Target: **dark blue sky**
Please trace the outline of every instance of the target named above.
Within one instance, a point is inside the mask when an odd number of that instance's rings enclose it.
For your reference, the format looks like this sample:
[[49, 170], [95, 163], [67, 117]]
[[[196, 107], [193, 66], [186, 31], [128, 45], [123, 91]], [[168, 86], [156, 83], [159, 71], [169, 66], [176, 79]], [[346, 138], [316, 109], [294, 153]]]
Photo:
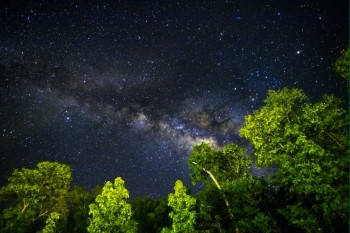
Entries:
[[0, 157], [0, 184], [4, 184], [14, 168], [34, 167], [37, 162], [44, 160], [58, 161], [69, 164], [73, 168], [74, 183], [90, 188], [119, 176], [123, 177], [132, 197], [150, 194], [154, 197], [163, 196], [170, 192], [176, 179], [181, 179], [190, 187], [189, 173], [186, 162], [193, 145], [206, 141], [220, 146], [233, 141], [247, 147], [247, 143], [238, 136], [239, 129], [244, 123], [244, 116], [259, 108], [269, 89], [277, 90], [286, 87], [302, 88], [312, 100], [318, 100], [323, 94], [332, 93], [348, 101], [347, 83], [332, 72], [332, 65], [342, 49], [348, 48], [348, 1], [264, 1], [260, 0], [222, 1], [64, 1], [2, 1], [0, 8], [0, 95], [1, 146]]

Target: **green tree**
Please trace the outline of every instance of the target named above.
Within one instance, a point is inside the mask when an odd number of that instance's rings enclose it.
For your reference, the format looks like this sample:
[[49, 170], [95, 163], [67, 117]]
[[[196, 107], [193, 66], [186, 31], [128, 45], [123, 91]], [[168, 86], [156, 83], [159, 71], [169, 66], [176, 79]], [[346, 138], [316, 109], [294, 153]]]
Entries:
[[154, 211], [156, 205], [156, 201], [151, 199], [149, 196], [145, 196], [141, 198], [135, 198], [131, 203], [133, 213], [132, 218], [134, 220], [138, 223], [138, 232], [156, 232], [151, 221], [149, 221], [148, 214], [149, 213], [153, 211]]
[[[69, 191], [69, 214], [67, 220], [66, 228], [61, 230], [63, 232], [68, 232], [83, 233], [87, 232], [87, 227], [89, 223], [89, 205], [94, 202], [97, 195], [98, 194], [94, 195], [94, 190], [92, 193], [88, 192], [85, 188], [78, 186], [74, 186], [72, 190]], [[102, 192], [102, 187], [101, 190]]]
[[66, 219], [68, 211], [67, 203], [68, 189], [71, 182], [71, 171], [70, 166], [56, 162], [49, 162], [45, 161], [37, 164], [37, 168], [33, 169], [23, 168], [19, 170], [16, 168], [8, 180], [8, 185], [0, 189], [0, 200], [11, 203], [11, 207], [5, 208], [1, 216], [3, 225], [0, 231], [5, 232], [23, 232], [38, 231], [44, 227], [44, 232], [50, 229], [55, 229], [57, 221]]
[[230, 232], [238, 231], [235, 229], [239, 229], [239, 232], [240, 233], [260, 232], [263, 233], [272, 232], [276, 230], [275, 222], [273, 218], [269, 214], [265, 213], [265, 209], [262, 208], [263, 185], [261, 181], [251, 175], [246, 175], [241, 178], [234, 181], [229, 182], [225, 182], [223, 186], [223, 190], [228, 198], [230, 203], [230, 211], [233, 215], [233, 222], [226, 217], [226, 220], [223, 215], [222, 218], [230, 224], [226, 224]]
[[172, 224], [171, 228], [163, 228], [162, 232], [172, 232], [176, 233], [191, 232], [195, 232], [194, 226], [196, 218], [195, 206], [196, 204], [196, 199], [187, 194], [187, 189], [183, 184], [181, 180], [176, 180], [174, 188], [175, 193], [170, 193], [168, 197], [168, 204], [172, 209], [169, 215], [172, 220]]
[[129, 197], [128, 191], [125, 187], [124, 181], [119, 177], [115, 179], [114, 184], [108, 180], [102, 189], [102, 193], [96, 197], [95, 203], [89, 205], [90, 210], [89, 214], [92, 215], [91, 223], [88, 227], [88, 231], [93, 233], [100, 232], [108, 233], [121, 232], [137, 232], [136, 222], [131, 220], [132, 211], [131, 209], [131, 205], [126, 202]]
[[133, 212], [132, 219], [138, 223], [138, 232], [143, 233], [149, 232], [150, 233], [156, 233], [161, 231], [163, 227], [168, 227], [172, 224], [169, 217], [170, 209], [172, 209], [168, 206], [168, 202], [167, 198], [163, 198], [159, 200], [152, 200], [149, 196], [145, 196], [141, 198], [135, 198], [131, 203]]
[[307, 101], [305, 94], [299, 89], [285, 89], [278, 91], [270, 91], [264, 106], [245, 118], [245, 126], [240, 130], [241, 135], [253, 144], [258, 164], [266, 167], [276, 163], [279, 167], [274, 179], [285, 194], [286, 205], [280, 212], [288, 219], [290, 223], [308, 232], [340, 232], [346, 230], [348, 223], [348, 123], [345, 110], [341, 106], [341, 101], [332, 95], [325, 95], [321, 101], [313, 104]]
[[334, 72], [343, 78], [349, 81], [349, 63], [350, 57], [349, 52], [350, 54], [350, 49], [348, 48], [342, 51], [341, 50], [340, 56], [337, 58], [333, 67]]
[[217, 188], [214, 183], [208, 183], [199, 193], [196, 197], [197, 201], [196, 211], [197, 213], [196, 229], [200, 232], [226, 232], [227, 226], [225, 222], [231, 223], [232, 221], [229, 217], [227, 206], [225, 206], [225, 203], [220, 192]]
[[[273, 232], [277, 230], [277, 227], [274, 220], [269, 213], [265, 213], [265, 208], [262, 202], [264, 188], [261, 181], [251, 175], [246, 175], [236, 180], [222, 182], [221, 190], [218, 190], [214, 183], [210, 183], [206, 184], [205, 188], [201, 190], [197, 197], [197, 229], [206, 232], [237, 232], [241, 233], [248, 232]], [[223, 191], [230, 205], [226, 206], [222, 196]]]
[[251, 161], [246, 155], [245, 149], [235, 144], [230, 144], [226, 145], [223, 149], [217, 150], [212, 149], [210, 145], [211, 144], [203, 143], [194, 147], [188, 160], [188, 164], [192, 171], [191, 176], [192, 181], [194, 184], [199, 181], [205, 182], [205, 183], [215, 181], [215, 180], [219, 183], [228, 180], [234, 180], [248, 173], [248, 167], [251, 163]]
[[[219, 192], [215, 195], [217, 200], [219, 195], [223, 197], [226, 207], [226, 215], [230, 217], [230, 220], [225, 220], [231, 222], [236, 220], [232, 212], [232, 207], [227, 196], [226, 191], [221, 188], [227, 183], [231, 183], [248, 175], [249, 173], [248, 168], [252, 161], [247, 157], [245, 149], [235, 144], [228, 144], [222, 149], [216, 150], [212, 149], [210, 145], [203, 142], [202, 144], [195, 146], [188, 160], [188, 164], [192, 171], [191, 176], [193, 184], [199, 181], [205, 182], [207, 187], [213, 181]], [[209, 199], [209, 203], [201, 202], [201, 216], [209, 216], [208, 214], [204, 214], [204, 209], [205, 211], [204, 205], [208, 205], [214, 207]], [[217, 222], [218, 218], [214, 218], [216, 222], [211, 224], [217, 226], [218, 226]], [[217, 217], [220, 215], [214, 214]], [[239, 228], [234, 231], [239, 231]], [[210, 186], [207, 188], [210, 190]]]

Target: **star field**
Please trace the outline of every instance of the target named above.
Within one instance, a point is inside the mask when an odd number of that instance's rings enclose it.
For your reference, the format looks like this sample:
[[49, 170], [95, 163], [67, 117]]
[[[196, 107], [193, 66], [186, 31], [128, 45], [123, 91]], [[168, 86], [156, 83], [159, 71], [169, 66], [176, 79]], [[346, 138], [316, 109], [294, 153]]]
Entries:
[[[64, 1], [5, 1], [0, 8], [0, 95], [1, 149], [0, 154], [1, 186], [15, 167], [32, 167], [41, 160], [57, 161], [69, 164], [73, 171], [74, 183], [90, 189], [118, 176], [123, 177], [132, 197], [150, 194], [154, 197], [163, 196], [170, 192], [176, 179], [181, 179], [190, 187], [189, 173], [187, 162], [192, 146], [204, 141], [218, 147], [234, 141], [245, 147], [252, 153], [250, 146], [238, 136], [245, 116], [262, 106], [268, 90], [292, 87], [303, 89], [311, 99], [319, 99], [323, 94], [332, 93], [348, 101], [347, 83], [333, 73], [332, 66], [340, 51], [348, 46], [348, 2], [344, 0], [332, 2], [320, 1], [179, 1]], [[262, 171], [253, 169], [258, 176]]]

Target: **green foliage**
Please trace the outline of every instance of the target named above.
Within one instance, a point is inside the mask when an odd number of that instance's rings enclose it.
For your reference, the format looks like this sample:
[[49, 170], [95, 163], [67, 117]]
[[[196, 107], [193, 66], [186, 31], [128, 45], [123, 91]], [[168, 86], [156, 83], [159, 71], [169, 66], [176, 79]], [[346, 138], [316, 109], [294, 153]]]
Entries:
[[132, 201], [131, 203], [133, 214], [132, 219], [134, 219], [138, 224], [138, 232], [156, 232], [151, 221], [149, 221], [148, 214], [149, 213], [155, 210], [156, 201], [153, 200], [147, 196], [146, 196], [142, 198], [137, 198]]
[[154, 233], [159, 232], [165, 227], [170, 227], [171, 223], [169, 216], [170, 210], [172, 209], [168, 206], [166, 197], [159, 200], [154, 200], [147, 196], [146, 196], [142, 198], [135, 198], [131, 203], [133, 212], [132, 219], [138, 223], [138, 231], [143, 233], [147, 232]]
[[[252, 225], [250, 225], [250, 229], [251, 227], [253, 231], [257, 232], [267, 233], [274, 232], [273, 228], [275, 224], [273, 220], [270, 216], [268, 216], [261, 212], [259, 212], [254, 218], [252, 222]], [[253, 232], [252, 231], [248, 231], [251, 232]]]
[[37, 231], [41, 229], [45, 226], [45, 221], [48, 225], [45, 227], [45, 231], [50, 228], [54, 228], [57, 219], [65, 219], [68, 212], [67, 202], [68, 188], [71, 182], [71, 170], [69, 166], [55, 162], [39, 162], [36, 169], [31, 169], [23, 168], [19, 170], [16, 168], [8, 180], [8, 185], [0, 189], [0, 201], [6, 200], [14, 204], [4, 210], [1, 217], [3, 223], [2, 232], [18, 232]]
[[[197, 199], [198, 204], [197, 207], [198, 211], [197, 228], [198, 229], [204, 232], [236, 232], [236, 228], [240, 233], [247, 232], [274, 232], [277, 228], [277, 227], [273, 218], [264, 213], [264, 210], [261, 205], [263, 192], [264, 191], [262, 182], [250, 175], [247, 175], [234, 181], [227, 181], [222, 184], [222, 191], [218, 190], [214, 184], [207, 184], [203, 190], [198, 194]], [[227, 207], [220, 192], [221, 191], [225, 193], [230, 205]], [[232, 213], [232, 219], [230, 216]]]
[[245, 155], [245, 150], [241, 147], [235, 144], [230, 144], [226, 146], [221, 150], [216, 150], [212, 149], [210, 145], [206, 143], [201, 144], [194, 147], [190, 156], [188, 160], [188, 165], [192, 170], [191, 177], [194, 184], [199, 181], [208, 182], [212, 182], [209, 179], [208, 173], [203, 170], [203, 168], [211, 172], [218, 181], [233, 180], [238, 178], [242, 176], [248, 172], [248, 167], [252, 161]]
[[167, 198], [162, 198], [162, 199], [158, 201], [158, 203], [155, 208], [153, 212], [148, 213], [147, 218], [148, 216], [149, 221], [150, 221], [153, 223], [155, 231], [151, 231], [154, 232], [161, 232], [162, 228], [171, 226], [171, 219], [169, 218], [169, 214], [171, 210], [172, 209], [168, 206], [168, 202]]
[[192, 170], [191, 176], [193, 183], [202, 182], [206, 185], [195, 198], [188, 194], [187, 189], [180, 180], [175, 182], [174, 193], [169, 194], [168, 199], [153, 200], [149, 197], [137, 198], [130, 205], [128, 202], [129, 194], [122, 179], [118, 176], [113, 183], [108, 181], [103, 187], [98, 186], [90, 193], [84, 188], [76, 186], [72, 189], [68, 189], [72, 178], [69, 166], [55, 162], [40, 162], [35, 169], [15, 169], [6, 186], [0, 188], [0, 199], [5, 207], [0, 217], [0, 233], [16, 232], [39, 232], [43, 233], [60, 232], [153, 232], [236, 232], [272, 232], [348, 232], [349, 189], [348, 168], [348, 125], [347, 112], [341, 106], [343, 102], [331, 95], [326, 95], [320, 102], [314, 103], [309, 102], [302, 90], [294, 89], [284, 89], [279, 91], [270, 91], [264, 106], [245, 118], [245, 125], [241, 130], [240, 134], [254, 145], [257, 164], [266, 167], [273, 165], [278, 167], [277, 173], [259, 179], [251, 175], [248, 168], [252, 164], [244, 149], [235, 144], [230, 144], [220, 149], [214, 149], [204, 143], [194, 147], [188, 161], [189, 166]]
[[169, 194], [168, 200], [168, 204], [172, 209], [169, 215], [172, 220], [172, 228], [163, 228], [162, 232], [172, 232], [176, 233], [183, 232], [195, 232], [194, 226], [196, 218], [195, 206], [196, 204], [196, 199], [187, 194], [187, 189], [183, 184], [181, 180], [176, 180], [174, 188], [174, 193]]
[[350, 49], [348, 48], [342, 51], [341, 50], [340, 56], [337, 58], [333, 67], [334, 72], [343, 78], [349, 81], [349, 63], [350, 57], [349, 55]]
[[[247, 157], [244, 149], [235, 144], [226, 145], [223, 149], [219, 150], [212, 149], [209, 144], [202, 143], [201, 145], [195, 146], [188, 161], [189, 166], [193, 169], [191, 176], [193, 182], [202, 181], [206, 183], [205, 189], [200, 193], [198, 210], [199, 214], [198, 229], [209, 232], [215, 230], [219, 232], [228, 231], [250, 232], [255, 231], [260, 228], [265, 230], [272, 226], [270, 217], [266, 217], [260, 210], [259, 204], [262, 193], [262, 186], [259, 180], [252, 177], [249, 173], [248, 168], [252, 161]], [[260, 217], [254, 222], [256, 216]], [[212, 180], [208, 180], [209, 176]], [[262, 214], [265, 218], [261, 218]]]
[[52, 212], [45, 222], [46, 222], [46, 225], [41, 232], [44, 233], [52, 233], [56, 232], [56, 223], [60, 216], [58, 213], [54, 212]]
[[102, 193], [96, 197], [95, 203], [89, 205], [90, 210], [89, 214], [92, 215], [91, 223], [88, 227], [88, 232], [104, 232], [108, 233], [117, 232], [136, 232], [136, 223], [131, 220], [132, 211], [131, 210], [131, 205], [126, 202], [129, 196], [128, 190], [125, 188], [124, 181], [119, 177], [115, 179], [114, 184], [109, 181], [107, 181], [103, 188]]
[[276, 228], [273, 219], [269, 216], [265, 215], [260, 205], [262, 200], [263, 190], [263, 185], [259, 179], [255, 178], [251, 175], [247, 175], [233, 182], [227, 182], [223, 185], [223, 189], [226, 193], [229, 198], [231, 213], [233, 213], [233, 217], [234, 221], [228, 229], [239, 229], [239, 233], [250, 232], [272, 232], [272, 229]]
[[291, 201], [296, 198], [298, 202], [288, 203], [283, 212], [291, 223], [305, 230], [312, 229], [317, 229], [322, 232], [334, 228], [334, 221], [341, 222], [342, 227], [347, 224], [348, 206], [348, 141], [346, 112], [341, 106], [341, 101], [332, 95], [323, 97], [322, 101], [314, 104], [307, 102], [305, 95], [300, 89], [284, 89], [280, 91], [270, 91], [263, 107], [245, 118], [245, 125], [241, 130], [241, 135], [250, 141], [254, 146], [258, 164], [265, 166], [278, 163], [279, 167], [275, 180], [280, 187], [288, 192]]
[[[290, 148], [294, 144], [286, 143], [282, 140], [285, 132], [284, 128], [287, 123], [290, 122], [290, 118], [299, 107], [301, 101], [305, 101], [306, 97], [302, 91], [295, 89], [289, 90], [284, 88], [281, 92], [269, 91], [269, 95], [265, 101], [265, 106], [260, 109], [253, 114], [245, 117], [245, 126], [241, 129], [240, 134], [251, 142], [255, 149], [255, 155], [257, 158], [258, 165], [265, 166], [267, 167], [273, 163], [281, 163], [290, 157], [284, 154], [284, 147]], [[290, 132], [292, 129], [288, 129]]]
[[83, 233], [87, 232], [87, 227], [89, 223], [89, 205], [94, 202], [97, 195], [92, 194], [88, 192], [84, 187], [74, 186], [72, 190], [69, 193], [69, 201], [70, 209], [69, 214], [67, 220], [66, 229], [62, 229], [63, 232], [68, 232]]
[[227, 227], [224, 222], [231, 222], [231, 219], [229, 219], [228, 209], [227, 208], [220, 192], [217, 188], [214, 183], [208, 183], [205, 187], [197, 196], [197, 207], [196, 205], [197, 213], [197, 229], [201, 232], [224, 232]]

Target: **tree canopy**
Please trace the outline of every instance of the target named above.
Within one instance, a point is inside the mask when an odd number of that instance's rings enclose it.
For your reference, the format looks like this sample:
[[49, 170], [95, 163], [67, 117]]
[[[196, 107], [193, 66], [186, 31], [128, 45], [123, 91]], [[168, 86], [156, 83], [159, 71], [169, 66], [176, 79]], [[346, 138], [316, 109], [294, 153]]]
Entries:
[[168, 199], [168, 204], [172, 209], [169, 215], [172, 220], [172, 224], [171, 228], [163, 228], [162, 233], [173, 232], [173, 233], [188, 232], [195, 232], [194, 226], [196, 218], [196, 213], [194, 209], [196, 203], [196, 199], [187, 194], [187, 188], [183, 184], [181, 180], [176, 180], [174, 188], [174, 193], [170, 193]]
[[[260, 232], [264, 233], [289, 232], [348, 232], [349, 222], [349, 182], [348, 173], [349, 165], [348, 116], [341, 100], [332, 95], [325, 95], [319, 102], [311, 102], [301, 89], [270, 90], [263, 106], [246, 117], [239, 134], [249, 141], [254, 148], [254, 155], [248, 155], [243, 147], [233, 143], [219, 148], [204, 143], [194, 146], [188, 160], [188, 165], [191, 170], [191, 177], [193, 184], [199, 182], [205, 185], [195, 196], [191, 196], [181, 180], [175, 181], [174, 192], [158, 200], [149, 197], [137, 198], [129, 203], [129, 193], [122, 178], [116, 178], [113, 183], [108, 180], [103, 187], [99, 186], [90, 191], [78, 186], [70, 187], [72, 176], [70, 166], [56, 162], [41, 162], [33, 169], [15, 169], [8, 179], [8, 184], [0, 188], [0, 199], [3, 209], [0, 218], [0, 233], [69, 232], [77, 233], [96, 232], [157, 232], [230, 232], [241, 233]], [[273, 165], [278, 171], [262, 176], [254, 176], [250, 169], [256, 165], [267, 168]], [[252, 164], [252, 156], [256, 158]]]
[[262, 197], [263, 187], [261, 181], [253, 177], [249, 169], [252, 162], [246, 153], [245, 149], [235, 144], [229, 144], [222, 148], [214, 149], [208, 144], [203, 143], [195, 146], [188, 160], [189, 165], [192, 169], [191, 177], [193, 182], [201, 181], [205, 183], [205, 188], [198, 194], [198, 203], [199, 221], [198, 228], [204, 231], [210, 232], [214, 229], [221, 232], [226, 229], [230, 232], [266, 232], [270, 231], [273, 224], [271, 218], [265, 215], [261, 210], [259, 205]]
[[71, 182], [71, 170], [69, 166], [55, 162], [44, 161], [37, 164], [37, 168], [33, 169], [24, 168], [20, 169], [15, 169], [8, 181], [8, 185], [0, 188], [0, 201], [6, 200], [15, 204], [4, 209], [1, 218], [3, 222], [1, 231], [6, 232], [20, 232], [37, 231], [41, 229], [47, 224], [44, 231], [55, 228], [55, 224], [60, 218], [64, 218], [68, 213], [67, 199], [68, 195], [68, 189]]
[[250, 165], [251, 161], [246, 155], [245, 149], [235, 144], [230, 144], [226, 145], [223, 149], [216, 150], [211, 148], [210, 144], [206, 143], [200, 143], [202, 144], [194, 146], [194, 147], [188, 160], [188, 165], [192, 171], [191, 176], [193, 184], [199, 181], [206, 182], [211, 182], [211, 179], [215, 178], [218, 182], [228, 180], [233, 180], [238, 178], [242, 176], [248, 172], [248, 166]]
[[298, 89], [285, 89], [278, 91], [270, 91], [263, 107], [245, 118], [245, 126], [240, 130], [241, 135], [253, 144], [258, 164], [266, 167], [276, 163], [279, 167], [275, 179], [279, 187], [289, 192], [289, 198], [294, 203], [288, 203], [280, 212], [284, 214], [291, 223], [307, 231], [317, 232], [330, 231], [336, 221], [343, 225], [348, 220], [348, 123], [345, 110], [341, 106], [341, 101], [332, 95], [325, 95], [321, 101], [316, 103], [310, 103], [303, 92]]
[[128, 191], [125, 187], [124, 181], [119, 177], [114, 180], [114, 183], [107, 181], [105, 185], [103, 186], [102, 193], [97, 196], [95, 202], [89, 206], [90, 210], [89, 213], [92, 217], [90, 225], [88, 227], [89, 232], [102, 232], [106, 233], [127, 232], [136, 232], [136, 223], [131, 220], [132, 211], [131, 206], [127, 201], [129, 197]]

